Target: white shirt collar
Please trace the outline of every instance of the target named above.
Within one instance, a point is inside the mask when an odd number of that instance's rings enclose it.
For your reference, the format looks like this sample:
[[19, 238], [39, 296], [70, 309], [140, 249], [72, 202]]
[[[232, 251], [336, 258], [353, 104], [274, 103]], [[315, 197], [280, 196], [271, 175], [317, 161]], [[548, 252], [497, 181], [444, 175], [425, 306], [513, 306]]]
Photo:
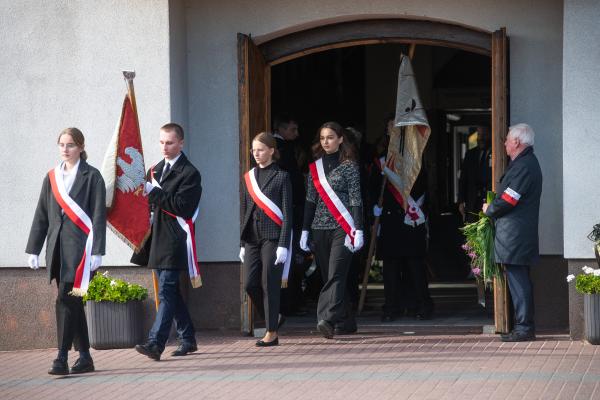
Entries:
[[173, 159], [169, 160], [165, 159], [165, 163], [164, 167], [166, 167], [166, 164], [169, 163], [172, 168], [174, 165], [178, 160], [181, 157], [182, 153], [180, 152], [178, 156]]
[[279, 139], [285, 140], [279, 133], [275, 132], [274, 134], [273, 132], [273, 136], [276, 138], [280, 138]]

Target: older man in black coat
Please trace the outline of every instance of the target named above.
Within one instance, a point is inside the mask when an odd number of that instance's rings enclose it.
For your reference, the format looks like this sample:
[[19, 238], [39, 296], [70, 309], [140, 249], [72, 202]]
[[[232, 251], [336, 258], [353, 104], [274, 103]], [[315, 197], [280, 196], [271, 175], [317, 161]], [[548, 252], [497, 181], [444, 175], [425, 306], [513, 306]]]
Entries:
[[483, 212], [495, 220], [496, 230], [494, 247], [496, 262], [504, 264], [515, 313], [514, 329], [508, 334], [502, 336], [502, 342], [526, 341], [535, 339], [533, 289], [529, 274], [530, 266], [536, 262], [539, 257], [538, 234], [539, 207], [542, 188], [542, 172], [538, 161], [533, 151], [534, 133], [528, 124], [518, 124], [510, 127], [505, 143], [506, 151], [511, 160], [503, 177], [501, 178], [497, 196], [492, 203], [483, 205]]
[[175, 319], [180, 346], [171, 354], [175, 356], [182, 356], [197, 350], [194, 327], [187, 308], [181, 295], [179, 283], [180, 273], [188, 271], [188, 260], [186, 240], [186, 234], [177, 221], [175, 216], [190, 220], [199, 204], [202, 190], [200, 173], [189, 161], [182, 152], [184, 136], [181, 126], [171, 123], [162, 127], [160, 131], [160, 147], [165, 159], [152, 168], [151, 174], [159, 184], [157, 188], [147, 181], [146, 186], [149, 202], [153, 210], [153, 220], [151, 236], [141, 253], [132, 257], [132, 262], [154, 269], [158, 277], [160, 303], [154, 324], [151, 328], [147, 343], [135, 346], [138, 352], [158, 361], [165, 347], [173, 320]]

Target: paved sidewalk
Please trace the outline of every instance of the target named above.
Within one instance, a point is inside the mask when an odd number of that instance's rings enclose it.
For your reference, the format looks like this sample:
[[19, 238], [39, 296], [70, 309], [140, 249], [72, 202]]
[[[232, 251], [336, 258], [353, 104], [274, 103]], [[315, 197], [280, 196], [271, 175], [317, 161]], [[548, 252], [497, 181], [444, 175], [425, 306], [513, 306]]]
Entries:
[[[583, 399], [600, 398], [600, 356], [596, 346], [571, 341], [565, 336], [540, 336], [537, 341], [524, 343], [500, 343], [494, 335], [471, 334], [455, 335], [420, 335], [372, 331], [358, 335], [340, 336], [333, 340], [323, 339], [314, 333], [295, 330], [282, 334], [280, 347], [260, 349], [253, 346], [256, 339], [230, 334], [204, 333], [198, 336], [199, 352], [185, 357], [170, 357], [173, 346], [167, 347], [162, 361], [155, 362], [136, 353], [133, 349], [92, 351], [97, 371], [91, 374], [58, 378], [46, 374], [56, 350], [0, 352], [0, 399], [169, 399], [310, 399], [314, 398], [339, 399]], [[68, 361], [74, 362], [75, 354]]]

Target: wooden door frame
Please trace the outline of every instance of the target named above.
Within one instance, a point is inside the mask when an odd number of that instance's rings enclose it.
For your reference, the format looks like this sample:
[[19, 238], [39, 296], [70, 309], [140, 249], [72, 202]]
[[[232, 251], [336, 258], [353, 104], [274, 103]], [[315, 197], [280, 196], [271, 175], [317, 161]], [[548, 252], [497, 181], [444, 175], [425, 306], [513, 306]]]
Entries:
[[[287, 34], [262, 42], [256, 45], [262, 54], [267, 66], [267, 79], [270, 75], [270, 70], [272, 66], [304, 56], [328, 50], [360, 45], [399, 43], [448, 47], [469, 51], [492, 58], [492, 71], [500, 71], [501, 79], [496, 78], [492, 86], [492, 132], [493, 179], [496, 183], [504, 172], [505, 160], [501, 145], [504, 141], [508, 118], [506, 105], [508, 101], [507, 92], [499, 93], [498, 100], [493, 97], [498, 91], [499, 85], [507, 85], [508, 62], [505, 56], [499, 58], [500, 65], [494, 65], [494, 59], [501, 52], [506, 52], [507, 41], [505, 27], [495, 32], [486, 31], [472, 27], [440, 21], [404, 18], [387, 18], [383, 19], [366, 19], [326, 24]], [[495, 316], [496, 332], [506, 332], [509, 327], [507, 309], [508, 293], [505, 282], [501, 287], [495, 287], [495, 298], [504, 302], [502, 307], [495, 306]], [[240, 120], [240, 194], [242, 190], [242, 176], [250, 162], [249, 146], [252, 133], [248, 132], [248, 125], [244, 127], [245, 121]], [[242, 63], [242, 53], [238, 52], [238, 73], [247, 74]], [[270, 104], [267, 98], [266, 105], [266, 116], [270, 115]], [[498, 48], [498, 34], [504, 40]], [[240, 39], [242, 35], [238, 34], [238, 50], [241, 45]], [[249, 321], [248, 316], [242, 316], [242, 320]], [[270, 121], [266, 121], [267, 129]], [[241, 108], [240, 116], [244, 114]], [[266, 85], [270, 88], [270, 81]]]

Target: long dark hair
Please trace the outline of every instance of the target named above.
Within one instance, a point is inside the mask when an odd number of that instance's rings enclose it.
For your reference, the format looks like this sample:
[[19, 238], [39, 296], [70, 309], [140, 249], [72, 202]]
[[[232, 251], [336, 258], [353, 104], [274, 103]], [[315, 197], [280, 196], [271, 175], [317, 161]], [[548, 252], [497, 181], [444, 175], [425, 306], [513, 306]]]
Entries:
[[320, 143], [320, 134], [322, 130], [328, 128], [335, 132], [336, 136], [344, 139], [339, 148], [340, 158], [341, 162], [348, 160], [352, 161], [356, 161], [356, 152], [348, 133], [339, 123], [332, 121], [323, 124], [317, 131], [315, 142], [312, 147], [312, 151], [314, 159], [322, 158], [325, 152]]

